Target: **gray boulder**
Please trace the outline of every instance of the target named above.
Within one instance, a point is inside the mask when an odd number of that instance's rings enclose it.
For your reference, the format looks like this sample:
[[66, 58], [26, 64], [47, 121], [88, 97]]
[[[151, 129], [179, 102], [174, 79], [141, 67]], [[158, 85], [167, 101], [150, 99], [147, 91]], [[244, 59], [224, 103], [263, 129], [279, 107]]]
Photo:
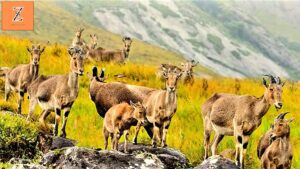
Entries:
[[[187, 158], [182, 154], [178, 151], [173, 149], [167, 148], [151, 148], [150, 146], [140, 145], [135, 145], [129, 144], [129, 154], [127, 154], [117, 151], [98, 150], [86, 148], [78, 147], [73, 147], [65, 148], [49, 152], [43, 156], [41, 163], [43, 166], [57, 168], [74, 168], [72, 169], [87, 168], [112, 169], [116, 168], [120, 169], [124, 168], [129, 168], [136, 169], [141, 168], [145, 169], [149, 168], [150, 169], [154, 168], [159, 169], [172, 168], [188, 168], [189, 166]], [[121, 144], [120, 149], [122, 152], [123, 147]]]
[[194, 168], [196, 169], [239, 169], [232, 160], [230, 160], [218, 155], [214, 156], [212, 156], [205, 160], [199, 165]]

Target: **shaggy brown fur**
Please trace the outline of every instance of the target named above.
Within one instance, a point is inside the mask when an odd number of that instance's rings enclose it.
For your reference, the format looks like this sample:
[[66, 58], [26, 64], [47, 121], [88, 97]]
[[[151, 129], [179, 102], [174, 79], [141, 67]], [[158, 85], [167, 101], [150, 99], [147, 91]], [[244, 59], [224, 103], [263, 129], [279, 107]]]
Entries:
[[[270, 133], [271, 133], [269, 139], [268, 137], [269, 144], [270, 145], [266, 148], [261, 157], [261, 168], [264, 169], [290, 169], [291, 167], [292, 160], [293, 156], [293, 152], [291, 143], [289, 138], [290, 134], [290, 130], [289, 123], [294, 120], [293, 119], [287, 120], [283, 119], [286, 113], [283, 113], [277, 117], [273, 125], [272, 126]], [[259, 142], [262, 143], [262, 141]]]
[[136, 126], [138, 123], [141, 124], [145, 122], [146, 114], [146, 110], [144, 106], [139, 102], [135, 104], [131, 102], [130, 105], [124, 102], [119, 104], [115, 105], [109, 109], [105, 116], [103, 124], [103, 133], [105, 141], [105, 149], [107, 149], [109, 135], [112, 139], [112, 149], [114, 150], [118, 150], [118, 142], [123, 133], [125, 134], [125, 139], [124, 152], [127, 153], [128, 151], [128, 141], [129, 131], [131, 126]]
[[282, 88], [283, 84], [279, 77], [275, 78], [272, 76], [270, 76], [271, 82], [268, 86], [263, 78], [263, 82], [265, 86], [265, 91], [263, 96], [259, 98], [252, 96], [243, 96], [230, 94], [220, 93], [215, 94], [205, 102], [202, 106], [202, 114], [204, 126], [204, 134], [205, 158], [208, 158], [209, 144], [210, 136], [213, 129], [215, 132], [215, 136], [214, 141], [211, 148], [212, 155], [216, 155], [216, 150], [218, 145], [225, 135], [230, 136], [234, 136], [236, 143], [236, 161], [237, 165], [243, 168], [244, 160], [244, 154], [246, 150], [249, 138], [252, 133], [261, 123], [261, 120], [273, 103], [278, 110], [282, 107], [281, 97], [282, 93]]
[[[143, 105], [147, 100], [147, 99], [152, 92], [156, 90], [151, 88], [133, 85], [124, 84], [124, 83], [115, 82], [109, 83], [105, 83], [101, 80], [99, 79], [104, 79], [104, 71], [102, 70], [100, 78], [97, 74], [97, 69], [95, 66], [93, 69], [93, 78], [91, 79], [90, 88], [90, 97], [91, 99], [94, 103], [96, 107], [98, 114], [102, 117], [104, 117], [106, 113], [111, 107], [115, 105], [123, 102], [130, 103], [130, 101], [135, 102], [141, 102]], [[150, 125], [148, 125], [144, 126], [147, 132], [152, 139], [151, 123]]]
[[0, 73], [2, 76], [6, 76], [5, 81], [5, 98], [6, 102], [9, 98], [9, 95], [11, 91], [15, 91], [19, 93], [18, 106], [18, 113], [21, 113], [21, 108], [22, 102], [24, 98], [24, 95], [27, 91], [28, 86], [38, 77], [39, 73], [39, 63], [41, 54], [44, 52], [45, 46], [41, 49], [39, 44], [35, 48], [33, 44], [31, 49], [27, 47], [28, 52], [31, 54], [31, 60], [29, 64], [27, 64], [19, 65], [13, 68], [0, 68], [1, 71], [2, 69], [2, 73]]
[[78, 95], [79, 86], [78, 81], [78, 75], [83, 75], [84, 62], [85, 52], [82, 48], [78, 47], [72, 48], [69, 49], [70, 59], [70, 73], [66, 75], [58, 75], [46, 77], [47, 76], [39, 76], [32, 84], [29, 88], [28, 92], [30, 100], [29, 111], [28, 115], [27, 120], [30, 120], [32, 114], [37, 103], [38, 103], [43, 110], [42, 115], [40, 121], [43, 126], [46, 126], [44, 121], [51, 111], [55, 111], [56, 115], [55, 122], [54, 135], [56, 136], [58, 133], [58, 127], [59, 119], [61, 115], [61, 111], [64, 110], [64, 116], [63, 123], [61, 131], [62, 131], [61, 136], [66, 137], [65, 127], [66, 125], [68, 116], [72, 106]]
[[[169, 69], [164, 71], [164, 77], [166, 80], [166, 90], [157, 90], [152, 92], [146, 102], [147, 112], [147, 120], [153, 125], [153, 129], [152, 146], [156, 148], [157, 141], [161, 143], [162, 147], [166, 147], [167, 146], [166, 141], [167, 132], [171, 122], [172, 117], [175, 115], [177, 108], [177, 103], [176, 88], [177, 82], [181, 75], [181, 70], [175, 69], [173, 70], [172, 71], [170, 67]], [[140, 127], [138, 125], [134, 140], [136, 142], [137, 137], [139, 130]]]
[[132, 42], [131, 38], [127, 37], [125, 37], [123, 38], [123, 42], [124, 46], [122, 50], [111, 50], [105, 49], [101, 47], [95, 48], [96, 44], [97, 37], [95, 36], [91, 36], [91, 42], [92, 40], [91, 48], [89, 48], [88, 53], [88, 57], [93, 60], [98, 61], [102, 61], [106, 62], [113, 61], [119, 63], [124, 63], [126, 58], [128, 58], [131, 44]]

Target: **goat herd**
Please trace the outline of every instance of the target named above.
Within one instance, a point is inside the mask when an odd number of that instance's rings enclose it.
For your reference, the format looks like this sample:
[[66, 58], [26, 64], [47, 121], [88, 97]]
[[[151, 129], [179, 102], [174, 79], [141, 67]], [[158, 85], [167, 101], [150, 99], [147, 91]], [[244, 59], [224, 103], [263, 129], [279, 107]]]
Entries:
[[[181, 68], [172, 65], [162, 64], [159, 69], [157, 75], [165, 81], [166, 89], [162, 90], [116, 82], [104, 83], [104, 69], [101, 69], [100, 76], [96, 67], [93, 68], [89, 91], [91, 100], [95, 103], [98, 114], [104, 118], [103, 127], [103, 134], [105, 138], [105, 148], [107, 148], [108, 138], [111, 137], [113, 150], [118, 150], [118, 139], [125, 133], [125, 152], [127, 152], [128, 132], [131, 126], [137, 126], [133, 142], [137, 144], [137, 136], [142, 125], [152, 139], [152, 146], [156, 147], [159, 142], [162, 147], [166, 147], [166, 137], [172, 118], [176, 112], [177, 106], [176, 86], [179, 78], [183, 78], [185, 83], [193, 83], [192, 67], [197, 64], [193, 61], [185, 63]], [[39, 75], [39, 59], [45, 48], [38, 45], [27, 49], [31, 56], [30, 64], [19, 65], [13, 68], [4, 67], [0, 68], [0, 76], [5, 76], [5, 100], [9, 100], [9, 93], [13, 90], [19, 94], [18, 105], [18, 113], [21, 113], [21, 103], [27, 91], [29, 98], [29, 111], [27, 119], [29, 122], [37, 104], [42, 108], [42, 114], [39, 119], [40, 123], [46, 127], [45, 120], [51, 111], [55, 111], [55, 122], [53, 134], [58, 136], [58, 128], [61, 112], [64, 111], [60, 137], [66, 137], [65, 127], [72, 106], [78, 95], [79, 87], [78, 76], [83, 74], [85, 57], [98, 61], [114, 61], [122, 64], [128, 56], [132, 40], [128, 37], [123, 38], [124, 48], [120, 50], [108, 50], [101, 47], [96, 48], [97, 42], [97, 35], [90, 35], [91, 44], [87, 45], [81, 37], [83, 29], [79, 29], [68, 51], [70, 58], [70, 72], [65, 75], [55, 75], [51, 76]], [[212, 155], [216, 154], [217, 148], [224, 136], [234, 136], [236, 144], [236, 163], [240, 168], [244, 168], [244, 159], [249, 139], [253, 131], [260, 126], [262, 118], [273, 104], [279, 110], [282, 106], [281, 95], [284, 84], [279, 77], [268, 75], [270, 81], [269, 85], [263, 77], [263, 83], [265, 91], [260, 99], [253, 96], [218, 93], [211, 96], [202, 106], [202, 115], [204, 127], [205, 160], [209, 155], [210, 147]], [[274, 121], [269, 130], [260, 140], [256, 153], [261, 160], [261, 168], [291, 168], [292, 150], [289, 138], [290, 131], [289, 124], [292, 120], [287, 120], [283, 117], [288, 113], [281, 113]], [[214, 131], [214, 138], [211, 148], [209, 142], [212, 131]]]

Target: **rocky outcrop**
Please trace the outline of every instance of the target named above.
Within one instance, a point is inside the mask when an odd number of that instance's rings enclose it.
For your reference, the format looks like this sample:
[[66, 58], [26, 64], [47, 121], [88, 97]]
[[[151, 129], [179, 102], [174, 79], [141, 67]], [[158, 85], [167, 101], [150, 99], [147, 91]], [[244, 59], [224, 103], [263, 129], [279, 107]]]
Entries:
[[[65, 148], [53, 151], [51, 151], [43, 156], [41, 163], [43, 166], [57, 168], [72, 168], [76, 169], [83, 168], [99, 168], [103, 169], [126, 168], [141, 168], [145, 169], [148, 168], [150, 169], [155, 168], [159, 169], [170, 168], [185, 168], [189, 167], [188, 161], [186, 157], [178, 151], [170, 148], [153, 148], [149, 146], [141, 145], [135, 145], [129, 144], [129, 154], [127, 154], [117, 151], [98, 150], [80, 147], [75, 147]], [[120, 148], [121, 152], [123, 150], [123, 146], [121, 144]]]
[[239, 169], [235, 164], [234, 162], [230, 160], [217, 155], [218, 156], [214, 156], [210, 157], [202, 162], [201, 164], [194, 168], [197, 169]]

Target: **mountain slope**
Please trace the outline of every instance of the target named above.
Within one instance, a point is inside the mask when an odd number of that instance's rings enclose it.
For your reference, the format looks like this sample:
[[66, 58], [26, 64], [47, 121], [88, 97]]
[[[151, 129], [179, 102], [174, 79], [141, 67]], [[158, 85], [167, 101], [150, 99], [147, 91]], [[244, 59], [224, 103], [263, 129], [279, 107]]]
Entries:
[[[61, 7], [56, 4], [60, 1], [47, 2], [41, 1], [35, 1], [35, 27], [34, 31], [0, 31], [0, 34], [5, 35], [23, 37], [30, 38], [34, 43], [41, 42], [45, 43], [48, 41], [53, 44], [54, 43], [61, 43], [66, 45], [70, 45], [73, 38], [76, 30], [80, 27], [86, 28], [83, 33], [83, 37], [87, 43], [90, 40], [88, 35], [96, 33], [99, 38], [98, 45], [109, 49], [120, 49], [122, 46], [122, 35], [115, 34], [97, 27], [89, 23], [87, 19], [74, 15], [76, 12], [69, 12], [65, 7]], [[134, 39], [131, 49], [129, 60], [131, 62], [144, 64], [157, 65], [161, 63], [168, 63], [179, 64], [185, 60], [181, 55], [171, 51], [167, 49], [163, 49], [159, 47], [141, 41], [137, 39]], [[200, 65], [197, 67], [198, 75], [211, 76], [215, 75], [215, 73], [204, 67]], [[70, 5], [71, 3], [67, 3]]]
[[147, 0], [143, 1], [102, 1], [95, 3], [88, 1], [87, 5], [81, 1], [75, 1], [76, 5], [62, 2], [58, 4], [64, 6], [67, 10], [74, 11], [78, 11], [81, 6], [84, 12], [77, 16], [84, 18], [90, 23], [115, 33], [126, 34], [150, 43], [159, 45], [182, 54], [188, 59], [195, 59], [208, 68], [213, 70], [222, 75], [235, 77], [258, 76], [263, 74], [270, 73], [295, 79], [300, 77], [300, 64], [298, 55], [285, 43], [281, 41], [268, 30], [256, 17], [247, 12], [246, 7], [239, 1], [230, 2], [224, 1], [204, 1], [200, 0], [188, 1], [154, 1]]

